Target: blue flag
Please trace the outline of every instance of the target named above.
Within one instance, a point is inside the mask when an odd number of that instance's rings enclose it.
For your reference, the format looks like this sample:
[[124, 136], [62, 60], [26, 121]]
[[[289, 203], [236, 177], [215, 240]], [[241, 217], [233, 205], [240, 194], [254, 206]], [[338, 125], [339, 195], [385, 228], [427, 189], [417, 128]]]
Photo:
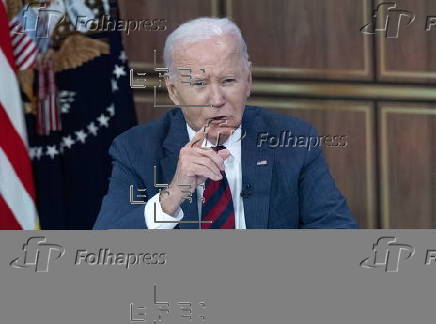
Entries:
[[37, 114], [26, 114], [30, 151], [34, 171], [37, 196], [37, 205], [42, 229], [91, 229], [99, 211], [102, 198], [107, 190], [111, 168], [111, 162], [108, 150], [114, 138], [122, 132], [137, 124], [131, 89], [129, 85], [129, 71], [126, 55], [122, 47], [120, 32], [114, 31], [85, 35], [90, 39], [101, 39], [109, 45], [109, 54], [102, 54], [75, 68], [65, 69], [56, 73], [55, 78], [61, 123], [61, 131], [51, 131], [48, 136], [37, 134]]

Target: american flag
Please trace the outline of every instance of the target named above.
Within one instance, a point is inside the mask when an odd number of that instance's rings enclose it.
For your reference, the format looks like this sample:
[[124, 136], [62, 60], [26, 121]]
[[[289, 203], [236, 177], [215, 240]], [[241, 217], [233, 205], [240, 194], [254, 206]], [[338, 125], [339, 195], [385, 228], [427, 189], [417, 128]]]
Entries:
[[[16, 75], [17, 66], [9, 32], [6, 8], [4, 0], [0, 0], [0, 125], [0, 229], [23, 229], [30, 230], [39, 228], [37, 213], [35, 205], [35, 192], [32, 174], [32, 170], [27, 148], [27, 138], [19, 86]], [[20, 62], [27, 65], [29, 61], [26, 55]], [[27, 51], [23, 45], [23, 54]]]
[[9, 22], [9, 28], [11, 39], [12, 50], [17, 69], [22, 70], [28, 69], [33, 67], [36, 61], [38, 53], [38, 47], [35, 41], [27, 35], [22, 25], [22, 22], [16, 17]]

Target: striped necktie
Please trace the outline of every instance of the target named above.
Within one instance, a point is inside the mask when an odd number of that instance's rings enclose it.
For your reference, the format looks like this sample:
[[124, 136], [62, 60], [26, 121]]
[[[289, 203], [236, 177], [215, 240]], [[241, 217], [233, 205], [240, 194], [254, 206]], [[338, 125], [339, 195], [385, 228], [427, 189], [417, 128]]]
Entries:
[[[226, 176], [225, 171], [221, 171], [222, 179], [218, 181], [214, 181], [210, 179], [206, 179], [203, 195], [204, 200], [202, 206], [202, 221], [207, 221], [211, 223], [201, 223], [201, 229], [235, 229], [235, 215], [231, 191]], [[211, 147], [216, 152], [226, 147], [222, 146]]]

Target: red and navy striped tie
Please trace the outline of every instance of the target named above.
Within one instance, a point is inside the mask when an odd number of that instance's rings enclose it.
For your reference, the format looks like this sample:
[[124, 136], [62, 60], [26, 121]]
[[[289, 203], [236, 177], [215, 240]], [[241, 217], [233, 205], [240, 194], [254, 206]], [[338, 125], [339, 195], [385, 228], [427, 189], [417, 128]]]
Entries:
[[[235, 215], [231, 191], [226, 176], [225, 171], [221, 171], [222, 179], [218, 181], [214, 181], [210, 179], [206, 179], [203, 195], [204, 200], [202, 206], [202, 221], [206, 221], [210, 223], [201, 223], [201, 229], [235, 229]], [[212, 147], [215, 152], [226, 148], [223, 146]]]

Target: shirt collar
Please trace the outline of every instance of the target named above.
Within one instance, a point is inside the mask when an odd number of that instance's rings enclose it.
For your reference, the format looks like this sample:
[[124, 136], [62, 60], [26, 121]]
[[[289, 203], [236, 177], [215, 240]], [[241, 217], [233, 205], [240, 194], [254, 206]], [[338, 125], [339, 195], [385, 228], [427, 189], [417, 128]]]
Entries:
[[[223, 144], [229, 151], [231, 155], [232, 156], [238, 160], [240, 160], [241, 154], [241, 126], [239, 126], [235, 131], [231, 133], [231, 134]], [[186, 123], [187, 130], [188, 132], [190, 142], [195, 135], [197, 133]], [[202, 147], [210, 147], [215, 146], [204, 138], [203, 144], [202, 142]]]

